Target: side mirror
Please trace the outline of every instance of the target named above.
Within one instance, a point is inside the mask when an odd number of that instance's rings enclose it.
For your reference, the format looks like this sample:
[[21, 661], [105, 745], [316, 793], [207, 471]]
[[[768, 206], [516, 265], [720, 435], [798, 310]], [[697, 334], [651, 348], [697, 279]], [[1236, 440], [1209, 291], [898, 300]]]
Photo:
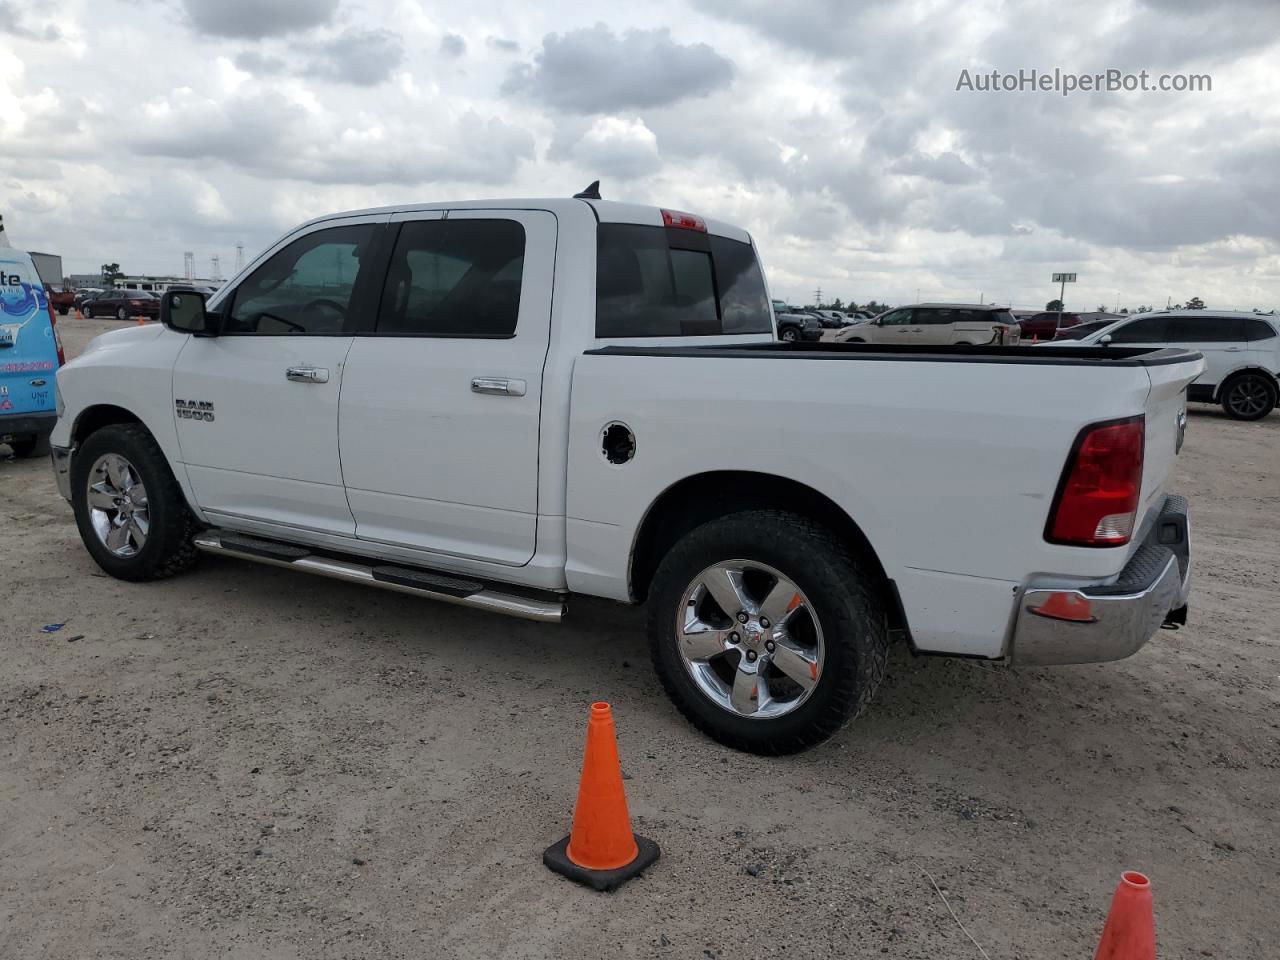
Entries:
[[1099, 338], [1098, 343], [1102, 346], [1107, 346], [1111, 344], [1112, 340], [1111, 334], [1106, 334]]
[[205, 294], [193, 291], [169, 291], [163, 295], [160, 307], [161, 321], [169, 328], [179, 332], [202, 336], [217, 336], [218, 332], [217, 316], [207, 312]]

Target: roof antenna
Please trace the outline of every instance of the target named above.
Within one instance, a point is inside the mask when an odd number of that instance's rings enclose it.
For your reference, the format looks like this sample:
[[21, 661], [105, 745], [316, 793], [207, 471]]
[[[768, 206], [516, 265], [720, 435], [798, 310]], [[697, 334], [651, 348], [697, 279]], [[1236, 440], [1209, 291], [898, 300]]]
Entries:
[[595, 180], [581, 192], [574, 194], [574, 198], [579, 199], [598, 200], [602, 199], [601, 195], [599, 191], [600, 181]]

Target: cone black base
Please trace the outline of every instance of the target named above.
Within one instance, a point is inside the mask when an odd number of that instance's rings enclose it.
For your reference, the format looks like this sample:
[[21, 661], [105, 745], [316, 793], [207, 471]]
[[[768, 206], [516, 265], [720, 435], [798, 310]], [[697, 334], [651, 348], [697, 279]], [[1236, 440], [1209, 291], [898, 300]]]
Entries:
[[635, 859], [622, 867], [606, 870], [596, 870], [585, 868], [574, 863], [567, 857], [567, 848], [570, 838], [566, 837], [545, 850], [543, 857], [544, 864], [552, 870], [598, 891], [611, 892], [628, 880], [638, 875], [659, 859], [660, 849], [654, 841], [635, 835], [635, 839], [639, 851]]

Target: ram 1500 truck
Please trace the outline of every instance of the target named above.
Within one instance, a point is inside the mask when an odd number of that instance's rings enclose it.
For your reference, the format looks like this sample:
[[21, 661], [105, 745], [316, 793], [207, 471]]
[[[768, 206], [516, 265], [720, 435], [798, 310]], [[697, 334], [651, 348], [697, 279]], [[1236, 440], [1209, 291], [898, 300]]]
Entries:
[[58, 374], [60, 416], [52, 439], [54, 470], [90, 555], [112, 576], [149, 581], [187, 569], [201, 550], [537, 620], [560, 621], [571, 593], [646, 604], [653, 662], [667, 692], [693, 725], [735, 748], [768, 753], [800, 750], [829, 736], [873, 697], [895, 638], [919, 652], [1039, 664], [1101, 661], [1131, 655], [1163, 624], [1185, 620], [1190, 564], [1186, 502], [1165, 488], [1185, 427], [1185, 389], [1204, 367], [1197, 353], [1160, 349], [899, 346], [777, 342], [766, 281], [747, 231], [692, 214], [588, 198], [424, 204], [317, 218], [282, 237], [214, 296], [172, 291], [163, 300], [162, 322], [104, 334]]

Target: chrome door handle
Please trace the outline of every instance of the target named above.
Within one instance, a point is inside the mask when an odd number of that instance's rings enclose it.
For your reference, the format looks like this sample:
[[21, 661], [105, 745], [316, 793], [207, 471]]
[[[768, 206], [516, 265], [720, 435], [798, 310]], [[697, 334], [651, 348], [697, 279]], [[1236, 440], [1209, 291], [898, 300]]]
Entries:
[[1243, 348], [1237, 347], [1228, 347], [1230, 348], [1225, 348], [1224, 352], [1241, 352]]
[[306, 366], [288, 367], [285, 372], [287, 380], [303, 383], [327, 383], [329, 379], [329, 369]]
[[524, 396], [526, 392], [526, 381], [517, 379], [478, 377], [471, 380], [471, 388], [472, 392], [495, 395], [514, 396]]

